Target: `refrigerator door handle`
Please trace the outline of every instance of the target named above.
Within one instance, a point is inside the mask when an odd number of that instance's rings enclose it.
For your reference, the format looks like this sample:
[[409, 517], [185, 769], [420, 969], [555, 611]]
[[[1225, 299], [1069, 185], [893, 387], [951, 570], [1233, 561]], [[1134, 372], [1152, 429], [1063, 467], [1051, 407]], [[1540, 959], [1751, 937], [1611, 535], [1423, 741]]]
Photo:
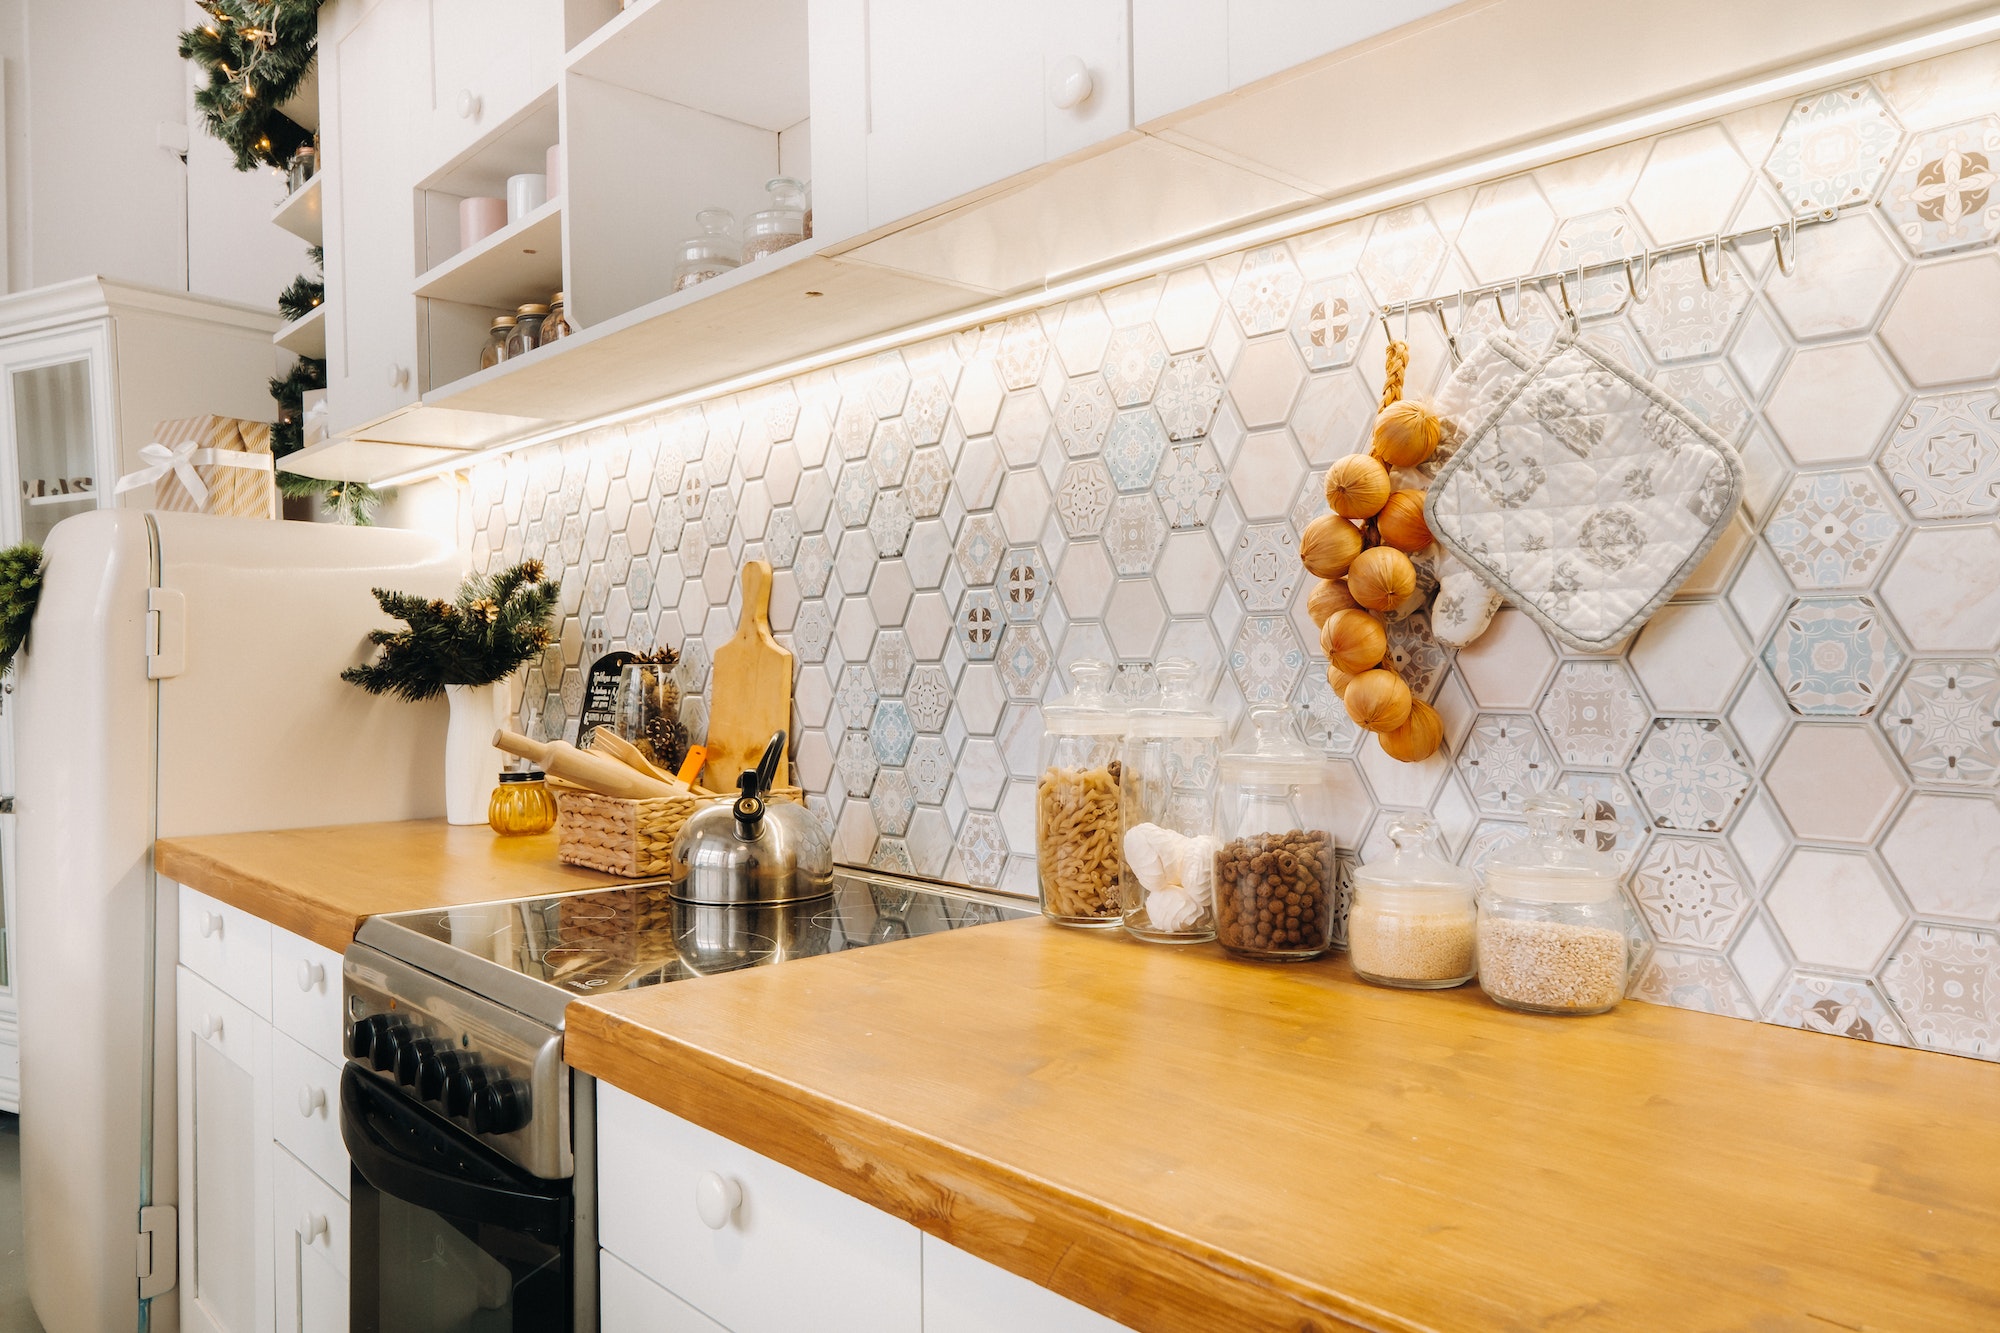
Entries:
[[186, 667], [185, 637], [186, 599], [181, 591], [163, 587], [148, 587], [147, 594], [149, 652], [147, 662], [148, 679], [161, 679], [180, 675]]

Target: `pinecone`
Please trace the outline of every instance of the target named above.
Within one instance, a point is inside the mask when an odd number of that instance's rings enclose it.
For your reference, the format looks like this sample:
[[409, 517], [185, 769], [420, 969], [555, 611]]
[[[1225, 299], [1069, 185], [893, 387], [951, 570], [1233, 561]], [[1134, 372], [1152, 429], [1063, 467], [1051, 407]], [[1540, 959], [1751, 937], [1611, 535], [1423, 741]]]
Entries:
[[634, 662], [658, 665], [665, 668], [654, 677], [654, 684], [649, 688], [642, 736], [636, 743], [651, 762], [671, 773], [677, 772], [686, 757], [687, 743], [685, 729], [679, 721], [681, 694], [671, 674], [679, 659], [679, 653], [672, 648], [660, 647], [651, 652], [638, 655]]

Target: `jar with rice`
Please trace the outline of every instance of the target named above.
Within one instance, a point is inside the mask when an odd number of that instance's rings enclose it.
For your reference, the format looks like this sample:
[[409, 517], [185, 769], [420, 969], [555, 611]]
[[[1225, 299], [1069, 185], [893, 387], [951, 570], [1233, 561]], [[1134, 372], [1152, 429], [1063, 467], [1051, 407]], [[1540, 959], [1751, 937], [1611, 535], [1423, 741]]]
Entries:
[[1348, 955], [1358, 978], [1375, 984], [1402, 988], [1439, 989], [1460, 986], [1474, 977], [1477, 878], [1442, 856], [1435, 823], [1423, 812], [1409, 811], [1395, 815], [1386, 831], [1393, 853], [1360, 866], [1355, 872], [1347, 929]]
[[1528, 799], [1525, 806], [1531, 837], [1498, 856], [1487, 867], [1485, 888], [1478, 900], [1477, 954], [1479, 982], [1488, 996], [1507, 1008], [1541, 1014], [1588, 1015], [1610, 1011], [1624, 998], [1632, 954], [1632, 917], [1619, 889], [1620, 871], [1614, 858], [1585, 843], [1578, 802], [1544, 792]]
[[1049, 920], [1067, 926], [1095, 928], [1117, 927], [1121, 922], [1120, 783], [1122, 768], [1119, 757], [1127, 716], [1111, 696], [1112, 666], [1100, 660], [1082, 659], [1071, 667], [1074, 691], [1043, 708], [1045, 729], [1036, 797], [1037, 867], [1041, 909]]

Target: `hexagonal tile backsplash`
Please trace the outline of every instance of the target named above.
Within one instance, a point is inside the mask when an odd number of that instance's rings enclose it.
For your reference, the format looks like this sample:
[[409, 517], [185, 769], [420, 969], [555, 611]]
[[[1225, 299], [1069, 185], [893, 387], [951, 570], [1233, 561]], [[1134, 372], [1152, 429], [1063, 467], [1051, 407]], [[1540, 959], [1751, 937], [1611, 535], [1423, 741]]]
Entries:
[[[1344, 804], [1336, 832], [1358, 857], [1389, 806], [1428, 804], [1454, 854], [1473, 866], [1522, 836], [1521, 797], [1547, 787], [1584, 798], [1655, 945], [1633, 986], [1637, 998], [1859, 1038], [2000, 1059], [2000, 408], [1991, 379], [2000, 351], [2000, 119], [1966, 119], [1967, 98], [1935, 97], [1939, 80], [2000, 85], [2000, 47], [1989, 47], [1381, 215], [620, 428], [595, 431], [480, 467], [462, 492], [459, 533], [477, 567], [538, 555], [562, 576], [564, 622], [556, 645], [522, 676], [521, 717], [573, 728], [588, 645], [684, 648], [685, 722], [701, 733], [710, 653], [736, 624], [735, 573], [749, 557], [774, 563], [773, 628], [798, 654], [796, 763], [845, 860], [1032, 892], [1033, 795], [1041, 703], [1064, 691], [1079, 657], [1115, 658], [1122, 691], [1143, 696], [1162, 655], [1192, 656], [1232, 722], [1253, 702], [1290, 701], [1332, 764]], [[1655, 266], [1649, 300], [1633, 305], [1621, 281], [1593, 279], [1583, 290], [1584, 333], [1605, 340], [1745, 451], [1745, 514], [1676, 602], [1618, 655], [1570, 655], [1512, 611], [1464, 654], [1439, 646], [1421, 616], [1399, 627], [1391, 650], [1447, 721], [1447, 752], [1421, 766], [1395, 765], [1350, 725], [1325, 684], [1295, 549], [1330, 460], [1365, 445], [1381, 380], [1379, 304], [1761, 223], [1787, 207], [1847, 206], [1840, 222], [1801, 232], [1789, 276], [1761, 246], [1731, 253], [1708, 282], [1691, 256]], [[1449, 363], [1435, 328], [1413, 322], [1411, 392], [1428, 390]], [[1547, 337], [1554, 305], [1532, 289], [1508, 301], [1514, 337]], [[1490, 302], [1453, 320], [1465, 342], [1499, 326]]]

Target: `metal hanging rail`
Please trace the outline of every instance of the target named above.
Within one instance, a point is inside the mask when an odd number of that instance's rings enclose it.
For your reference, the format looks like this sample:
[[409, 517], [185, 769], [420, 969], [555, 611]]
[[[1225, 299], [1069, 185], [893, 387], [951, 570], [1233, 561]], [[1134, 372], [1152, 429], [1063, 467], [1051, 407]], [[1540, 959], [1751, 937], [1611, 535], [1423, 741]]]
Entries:
[[[1588, 262], [1508, 280], [1381, 306], [1378, 313], [1386, 335], [1395, 340], [1388, 321], [1392, 315], [1403, 315], [1406, 335], [1411, 312], [1435, 313], [1454, 359], [1458, 359], [1457, 339], [1445, 318], [1445, 307], [1454, 305], [1461, 315], [1485, 299], [1492, 299], [1502, 327], [1511, 327], [1521, 311], [1520, 294], [1529, 289], [1545, 292], [1550, 283], [1556, 284], [1563, 314], [1573, 321], [1578, 315], [1570, 296], [1570, 280], [1575, 279], [1579, 304], [1587, 277], [1622, 271], [1631, 303], [1643, 303], [1651, 294], [1654, 268], [1677, 255], [1695, 255], [1705, 287], [1713, 288], [1724, 278], [1722, 257], [1725, 246], [1741, 248], [1748, 241], [1770, 241], [1781, 273], [1789, 275], [1796, 264], [1796, 237], [1799, 229], [1835, 221], [1847, 211], [1868, 206], [1866, 200], [1794, 216], [1784, 222], [1647, 249], [1619, 258]], [[1502, 295], [1512, 292], [1516, 314], [1510, 318]]]

